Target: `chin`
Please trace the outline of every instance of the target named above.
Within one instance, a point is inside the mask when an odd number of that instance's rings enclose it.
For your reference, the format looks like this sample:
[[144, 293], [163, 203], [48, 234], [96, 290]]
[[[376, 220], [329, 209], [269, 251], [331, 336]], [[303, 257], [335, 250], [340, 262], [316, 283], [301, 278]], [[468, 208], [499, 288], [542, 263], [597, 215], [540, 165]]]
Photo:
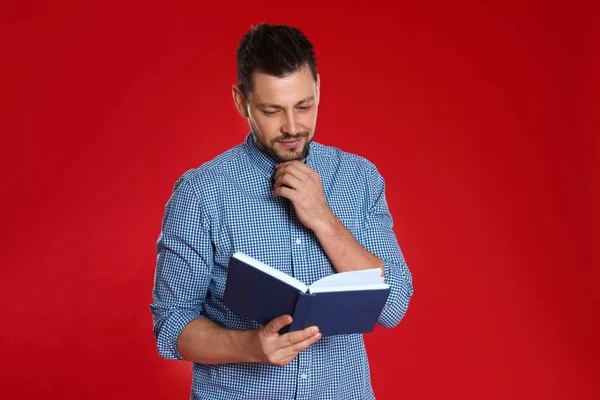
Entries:
[[296, 151], [292, 153], [288, 152], [282, 153], [277, 152], [277, 158], [280, 162], [284, 162], [296, 160], [300, 160], [301, 155], [300, 152]]
[[293, 152], [286, 151], [288, 152], [283, 152], [283, 154], [279, 154], [279, 158], [285, 161], [289, 161], [296, 160], [301, 161], [308, 154], [305, 154], [304, 150], [303, 152], [304, 146], [300, 146], [299, 148], [295, 148]]
[[307, 154], [310, 141], [308, 138], [304, 137], [296, 147], [292, 148], [286, 148], [280, 144], [276, 143], [270, 147], [265, 149], [266, 153], [270, 155], [274, 159], [279, 162], [284, 162], [296, 160], [300, 161], [305, 158]]

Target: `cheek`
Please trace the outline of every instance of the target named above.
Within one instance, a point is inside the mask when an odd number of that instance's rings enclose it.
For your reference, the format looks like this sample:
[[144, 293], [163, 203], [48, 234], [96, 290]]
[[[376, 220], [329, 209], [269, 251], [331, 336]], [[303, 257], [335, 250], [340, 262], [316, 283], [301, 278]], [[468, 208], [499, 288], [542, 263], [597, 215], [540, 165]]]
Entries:
[[318, 110], [314, 109], [309, 112], [304, 114], [301, 118], [302, 124], [306, 127], [312, 129], [310, 130], [314, 129], [314, 127], [316, 123], [317, 113], [317, 111]]
[[255, 125], [259, 132], [261, 137], [265, 142], [269, 142], [271, 138], [276, 137], [279, 133], [280, 125], [277, 118], [271, 118], [263, 116], [256, 116], [253, 120]]

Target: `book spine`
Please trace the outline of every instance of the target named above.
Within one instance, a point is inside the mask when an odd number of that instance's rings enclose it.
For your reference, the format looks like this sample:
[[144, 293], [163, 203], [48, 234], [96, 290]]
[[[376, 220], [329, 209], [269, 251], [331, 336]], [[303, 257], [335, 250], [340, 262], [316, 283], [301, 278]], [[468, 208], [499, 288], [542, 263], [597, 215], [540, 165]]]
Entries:
[[293, 321], [290, 327], [289, 331], [301, 330], [307, 327], [306, 322], [309, 318], [314, 297], [314, 295], [310, 294], [300, 293], [293, 315]]

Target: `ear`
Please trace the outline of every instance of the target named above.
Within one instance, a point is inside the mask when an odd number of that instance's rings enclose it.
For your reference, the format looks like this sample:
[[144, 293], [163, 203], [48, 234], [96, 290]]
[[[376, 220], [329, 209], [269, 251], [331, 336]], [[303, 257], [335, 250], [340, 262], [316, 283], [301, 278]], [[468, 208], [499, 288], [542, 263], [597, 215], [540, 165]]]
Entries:
[[320, 76], [317, 72], [316, 87], [316, 101], [317, 105], [319, 104], [320, 100]]
[[234, 84], [232, 88], [232, 94], [234, 101], [235, 104], [238, 111], [243, 118], [247, 118], [249, 117], [248, 113], [246, 100], [242, 92], [237, 84]]

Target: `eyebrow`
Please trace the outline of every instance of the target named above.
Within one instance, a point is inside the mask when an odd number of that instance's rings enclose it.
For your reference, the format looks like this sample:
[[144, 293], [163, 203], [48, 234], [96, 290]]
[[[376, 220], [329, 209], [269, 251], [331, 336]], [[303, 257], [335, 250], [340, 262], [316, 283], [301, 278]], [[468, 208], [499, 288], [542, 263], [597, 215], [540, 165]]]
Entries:
[[[258, 104], [260, 107], [269, 108], [284, 108], [281, 106], [276, 104], [270, 103], [260, 103]], [[315, 96], [311, 95], [297, 102], [295, 105], [296, 106], [309, 102], [314, 101], [314, 97]]]

